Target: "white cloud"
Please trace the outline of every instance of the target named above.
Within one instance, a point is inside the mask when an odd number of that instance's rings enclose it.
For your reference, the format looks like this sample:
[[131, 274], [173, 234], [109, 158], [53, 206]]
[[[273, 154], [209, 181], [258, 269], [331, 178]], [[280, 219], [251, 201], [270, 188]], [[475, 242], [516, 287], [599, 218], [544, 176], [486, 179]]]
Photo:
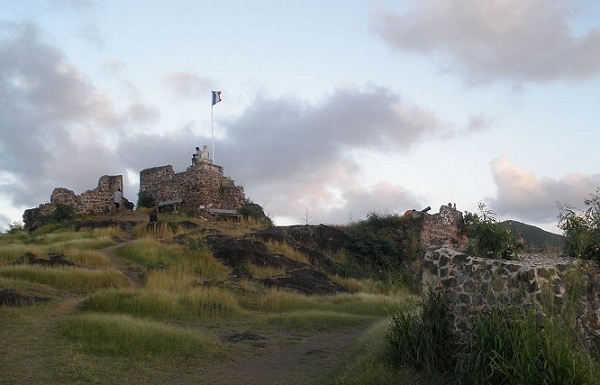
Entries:
[[546, 177], [538, 177], [532, 172], [511, 163], [507, 157], [492, 159], [491, 168], [497, 188], [497, 196], [489, 200], [490, 206], [497, 214], [531, 222], [556, 222], [558, 213], [557, 202], [565, 203], [577, 207], [583, 206], [583, 201], [589, 194], [594, 193], [600, 185], [600, 174], [590, 175], [575, 173], [569, 174], [557, 179]]
[[382, 9], [373, 16], [372, 25], [374, 31], [396, 50], [428, 55], [440, 54], [441, 66], [460, 73], [471, 82], [486, 82], [501, 79], [517, 82], [528, 81], [542, 82], [563, 79], [581, 80], [597, 75], [600, 71], [600, 25], [581, 34], [575, 34], [568, 18], [575, 13], [575, 7], [567, 0], [458, 0], [454, 1], [436, 0], [414, 0], [412, 10], [402, 14]]

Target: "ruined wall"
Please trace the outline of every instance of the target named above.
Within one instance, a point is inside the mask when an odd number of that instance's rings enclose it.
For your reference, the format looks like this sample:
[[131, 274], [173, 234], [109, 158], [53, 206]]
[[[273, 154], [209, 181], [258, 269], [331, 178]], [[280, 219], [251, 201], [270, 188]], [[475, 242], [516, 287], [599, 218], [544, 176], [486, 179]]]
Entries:
[[[112, 198], [115, 191], [123, 186], [123, 176], [119, 175], [113, 176], [105, 175], [100, 177], [96, 188], [84, 192], [80, 195], [76, 196], [74, 192], [65, 188], [55, 188], [50, 199], [50, 205], [63, 204], [72, 206], [76, 214], [90, 213], [95, 214], [105, 212], [110, 210], [112, 203]], [[42, 212], [47, 209], [46, 207]]]
[[185, 172], [175, 173], [171, 165], [145, 169], [140, 172], [140, 193], [145, 193], [153, 197], [156, 202], [183, 200], [181, 207], [199, 213], [209, 208], [235, 209], [245, 205], [245, 195], [242, 187], [236, 186], [232, 179], [223, 175], [222, 167], [208, 162], [199, 162], [199, 164], [189, 167]]
[[457, 338], [461, 339], [470, 331], [472, 318], [489, 312], [493, 306], [520, 306], [535, 311], [538, 316], [543, 316], [548, 307], [552, 305], [554, 311], [561, 311], [570, 301], [569, 294], [575, 285], [583, 285], [582, 296], [574, 299], [580, 302], [580, 310], [576, 318], [576, 325], [592, 349], [600, 349], [600, 274], [596, 265], [592, 263], [571, 258], [547, 259], [540, 257], [530, 257], [520, 261], [494, 260], [474, 257], [446, 247], [428, 249], [424, 256], [422, 281], [424, 291], [431, 289], [436, 293], [441, 293], [449, 307], [450, 315], [448, 321]]
[[424, 215], [420, 237], [422, 245], [433, 246], [445, 246], [460, 249], [466, 249], [468, 241], [464, 231], [464, 222], [462, 212], [458, 211], [455, 206], [449, 204], [440, 206], [439, 213], [431, 215], [427, 214]]

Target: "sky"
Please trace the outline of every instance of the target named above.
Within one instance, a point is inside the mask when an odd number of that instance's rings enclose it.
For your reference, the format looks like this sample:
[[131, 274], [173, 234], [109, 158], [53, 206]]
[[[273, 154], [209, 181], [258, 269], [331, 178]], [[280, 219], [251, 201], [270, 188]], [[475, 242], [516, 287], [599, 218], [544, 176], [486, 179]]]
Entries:
[[[600, 185], [600, 2], [593, 0], [355, 0], [333, 1], [311, 0], [181, 0], [176, 2], [164, 0], [3, 0], [0, 6], [0, 230], [21, 221], [22, 211], [48, 201], [54, 187], [66, 187], [78, 194], [96, 187], [101, 175], [124, 175], [124, 195], [135, 203], [139, 189], [139, 174], [142, 169], [170, 164], [179, 172], [187, 170], [195, 147], [214, 144], [214, 161], [278, 224], [343, 224], [363, 219], [370, 213], [392, 214], [431, 206], [434, 214], [442, 204], [455, 203], [460, 211], [476, 212], [480, 201], [495, 212], [498, 220], [514, 219], [557, 233], [558, 203], [579, 207]], [[211, 107], [211, 90], [221, 90], [223, 101]]]

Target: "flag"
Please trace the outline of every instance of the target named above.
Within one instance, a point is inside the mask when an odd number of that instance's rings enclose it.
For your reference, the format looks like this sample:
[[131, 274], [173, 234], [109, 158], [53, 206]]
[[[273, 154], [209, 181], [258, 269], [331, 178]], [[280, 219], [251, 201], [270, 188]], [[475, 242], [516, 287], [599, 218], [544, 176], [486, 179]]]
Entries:
[[213, 106], [222, 100], [221, 97], [221, 91], [212, 91], [212, 106]]

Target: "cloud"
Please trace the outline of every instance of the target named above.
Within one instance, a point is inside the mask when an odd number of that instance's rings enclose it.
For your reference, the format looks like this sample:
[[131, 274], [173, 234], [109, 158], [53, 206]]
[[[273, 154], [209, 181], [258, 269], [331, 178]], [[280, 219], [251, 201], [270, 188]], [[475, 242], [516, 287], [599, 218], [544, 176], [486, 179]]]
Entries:
[[[224, 117], [219, 123], [220, 133], [216, 145], [216, 162], [225, 167], [225, 173], [244, 186], [249, 197], [266, 206], [267, 211], [274, 216], [286, 216], [301, 220], [309, 209], [310, 222], [339, 223], [366, 216], [371, 211], [392, 211], [421, 206], [418, 198], [401, 186], [384, 181], [367, 182], [367, 169], [357, 154], [372, 151], [392, 154], [409, 151], [411, 147], [426, 140], [441, 140], [471, 133], [488, 125], [484, 116], [475, 116], [463, 125], [445, 121], [427, 109], [404, 102], [390, 89], [374, 85], [360, 87], [348, 86], [335, 89], [318, 105], [294, 98], [266, 98], [258, 94], [249, 107], [235, 116]], [[24, 23], [0, 25], [0, 97], [7, 102], [0, 105], [0, 124], [2, 128], [0, 169], [10, 182], [0, 184], [0, 195], [8, 198], [13, 206], [33, 206], [47, 200], [54, 187], [66, 187], [78, 193], [95, 187], [99, 176], [121, 174], [134, 175], [142, 169], [170, 164], [179, 172], [191, 164], [193, 147], [210, 143], [210, 138], [197, 136], [192, 124], [171, 130], [168, 135], [157, 134], [144, 128], [161, 121], [160, 110], [144, 104], [134, 86], [124, 77], [122, 64], [116, 60], [111, 63], [117, 79], [125, 84], [123, 108], [119, 110], [114, 106], [113, 97], [97, 87], [84, 73], [67, 61], [62, 51], [45, 42], [35, 25]], [[165, 77], [165, 85], [182, 97], [195, 97], [209, 81], [193, 74], [178, 72]], [[127, 191], [128, 198], [135, 200], [135, 192]]]
[[[2, 23], [0, 27], [0, 98], [4, 101], [0, 106], [1, 148], [0, 169], [20, 183], [0, 185], [0, 193], [10, 199], [14, 205], [29, 205], [33, 202], [46, 201], [52, 189], [68, 182], [71, 188], [93, 188], [96, 181], [115, 161], [112, 140], [122, 135], [124, 122], [129, 118], [138, 120], [145, 117], [143, 108], [135, 104], [125, 115], [117, 111], [108, 95], [96, 87], [88, 77], [67, 61], [62, 51], [43, 41], [40, 30], [32, 23]], [[91, 185], [89, 175], [93, 175]]]
[[395, 50], [427, 55], [438, 54], [451, 69], [460, 73], [471, 82], [487, 82], [501, 79], [517, 82], [527, 81], [542, 82], [564, 79], [583, 80], [597, 75], [600, 71], [600, 29], [595, 28], [577, 36], [573, 31], [569, 18], [575, 11], [566, 0], [482, 0], [478, 1], [460, 0], [450, 2], [437, 0], [413, 0], [413, 9], [402, 14], [387, 10], [381, 10], [372, 17], [372, 29]]
[[574, 173], [566, 175], [558, 179], [546, 177], [538, 177], [532, 172], [512, 164], [507, 157], [492, 159], [491, 167], [494, 180], [497, 187], [497, 197], [490, 199], [490, 208], [494, 209], [500, 216], [512, 216], [516, 219], [526, 220], [536, 222], [556, 222], [558, 213], [557, 202], [568, 204], [577, 207], [582, 207], [584, 199], [590, 194], [595, 192], [600, 185], [600, 174], [588, 175]]
[[164, 77], [163, 82], [164, 86], [175, 96], [181, 98], [197, 98], [205, 96], [209, 94], [210, 89], [212, 83], [209, 79], [200, 77], [194, 74], [187, 72], [176, 72]]

